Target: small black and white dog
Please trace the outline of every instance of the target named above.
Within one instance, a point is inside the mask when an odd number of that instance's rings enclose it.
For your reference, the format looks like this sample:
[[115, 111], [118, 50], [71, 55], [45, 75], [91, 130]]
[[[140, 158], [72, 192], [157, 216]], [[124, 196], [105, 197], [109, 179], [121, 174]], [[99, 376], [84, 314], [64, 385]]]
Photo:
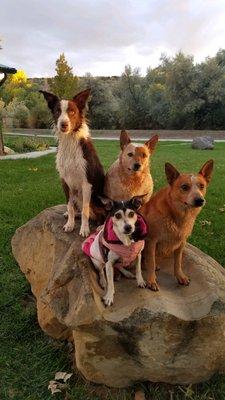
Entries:
[[90, 94], [90, 90], [88, 89], [79, 93], [71, 100], [60, 100], [56, 95], [44, 91], [40, 91], [44, 96], [52, 113], [54, 120], [59, 143], [58, 144], [58, 150], [56, 158], [56, 164], [61, 180], [66, 197], [67, 203], [68, 219], [64, 227], [65, 232], [69, 232], [73, 231], [75, 223], [75, 214], [77, 207], [81, 214], [81, 220], [80, 235], [86, 237], [89, 233], [89, 216], [93, 219], [97, 219], [102, 216], [103, 210], [99, 204], [99, 196], [103, 194], [104, 180], [104, 171], [92, 142], [90, 135], [88, 126], [85, 119], [85, 109], [88, 98]]
[[82, 246], [84, 253], [90, 257], [95, 267], [99, 273], [100, 284], [103, 288], [107, 288], [106, 293], [103, 298], [105, 305], [109, 306], [113, 304], [114, 294], [114, 268], [116, 268], [128, 278], [136, 278], [129, 270], [125, 269], [135, 262], [137, 286], [144, 288], [145, 284], [141, 270], [141, 253], [144, 247], [144, 239], [147, 234], [147, 226], [142, 216], [137, 211], [142, 203], [140, 198], [136, 197], [128, 201], [114, 201], [107, 199], [102, 199], [109, 214], [105, 222], [104, 226], [99, 229], [85, 240]]

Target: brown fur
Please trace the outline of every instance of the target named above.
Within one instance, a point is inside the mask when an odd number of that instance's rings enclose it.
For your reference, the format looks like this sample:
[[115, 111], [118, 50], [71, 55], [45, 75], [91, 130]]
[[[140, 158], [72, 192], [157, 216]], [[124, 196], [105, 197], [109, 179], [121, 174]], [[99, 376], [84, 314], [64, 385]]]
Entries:
[[166, 173], [169, 186], [162, 189], [158, 192], [142, 207], [141, 212], [147, 221], [149, 228], [149, 234], [146, 240], [144, 252], [144, 266], [147, 270], [148, 274], [147, 280], [149, 289], [157, 291], [159, 289], [156, 278], [156, 258], [163, 257], [174, 254], [174, 274], [180, 284], [185, 285], [189, 285], [189, 279], [182, 270], [182, 259], [183, 249], [186, 243], [187, 239], [191, 234], [197, 216], [201, 210], [200, 206], [196, 207], [196, 201], [204, 201], [204, 197], [206, 193], [207, 186], [211, 179], [213, 167], [213, 161], [211, 160], [204, 164], [204, 165], [196, 176], [188, 174], [181, 174], [170, 164], [166, 163]]
[[[68, 101], [68, 107], [67, 111], [71, 124], [72, 129], [70, 130], [70, 134], [79, 130], [82, 124], [85, 109], [85, 105], [90, 94], [90, 89], [81, 92], [74, 96], [73, 99]], [[61, 112], [61, 107], [59, 98], [55, 95], [51, 93], [45, 91], [39, 90], [44, 96], [48, 104], [48, 106], [52, 113], [53, 118], [55, 123], [57, 123], [59, 117]]]
[[91, 140], [88, 127], [85, 118], [85, 109], [91, 89], [88, 89], [79, 93], [71, 100], [60, 100], [53, 94], [42, 91], [54, 118], [57, 136], [59, 141], [56, 160], [56, 164], [62, 182], [62, 186], [66, 196], [67, 201], [68, 219], [64, 227], [65, 232], [70, 232], [74, 229], [75, 217], [77, 210], [81, 211], [81, 223], [80, 234], [86, 237], [89, 233], [89, 217], [96, 219], [105, 214], [104, 208], [102, 206], [98, 197], [103, 195], [104, 181], [104, 171]]
[[[153, 191], [153, 181], [149, 170], [150, 166], [150, 158], [155, 148], [158, 139], [157, 135], [153, 137], [143, 145], [136, 145], [131, 142], [129, 135], [126, 131], [122, 131], [120, 138], [121, 153], [120, 153], [119, 157], [111, 167], [106, 175], [105, 181], [104, 194], [113, 200], [128, 200], [136, 196], [140, 196], [146, 193], [145, 201], [149, 200]], [[135, 165], [139, 165], [139, 169], [135, 171]]]

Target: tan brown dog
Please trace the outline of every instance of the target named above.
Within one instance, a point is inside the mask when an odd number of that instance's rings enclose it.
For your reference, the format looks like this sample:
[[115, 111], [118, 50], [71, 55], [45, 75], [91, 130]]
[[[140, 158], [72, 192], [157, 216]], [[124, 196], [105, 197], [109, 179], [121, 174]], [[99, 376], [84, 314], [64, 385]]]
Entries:
[[142, 207], [141, 212], [147, 222], [149, 229], [149, 234], [147, 238], [143, 255], [144, 257], [144, 268], [147, 269], [147, 284], [150, 289], [157, 292], [159, 289], [156, 279], [156, 257], [163, 257], [174, 253], [174, 274], [180, 284], [185, 285], [189, 285], [189, 279], [184, 273], [182, 269], [182, 256], [184, 247], [188, 238], [191, 234], [197, 216], [205, 203], [204, 195], [205, 196], [207, 187], [211, 179], [213, 168], [213, 160], [209, 160], [202, 167], [197, 175], [189, 174], [181, 174], [169, 163], [165, 163], [165, 171], [169, 185], [158, 192]]
[[158, 137], [157, 134], [144, 144], [139, 144], [131, 143], [129, 135], [126, 131], [121, 131], [120, 140], [121, 153], [120, 153], [119, 157], [110, 168], [105, 179], [104, 194], [109, 198], [115, 201], [124, 200], [128, 200], [136, 196], [141, 196], [145, 194], [145, 203], [149, 200], [153, 192], [153, 181], [150, 172], [150, 156], [153, 152], [158, 141]]

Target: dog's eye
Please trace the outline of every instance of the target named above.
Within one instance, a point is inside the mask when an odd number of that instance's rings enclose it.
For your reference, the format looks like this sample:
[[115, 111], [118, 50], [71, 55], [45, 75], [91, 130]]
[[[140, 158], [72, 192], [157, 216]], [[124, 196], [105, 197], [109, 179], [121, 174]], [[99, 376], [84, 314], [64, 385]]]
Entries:
[[74, 111], [70, 110], [69, 113], [70, 115], [74, 115], [76, 113]]
[[128, 214], [129, 219], [130, 218], [134, 217], [134, 212], [132, 211], [131, 210]]
[[118, 214], [115, 214], [116, 219], [118, 219], [118, 220], [122, 218], [122, 215], [120, 213], [116, 213]]
[[200, 183], [202, 184], [199, 184], [200, 189], [203, 190], [205, 186], [203, 185], [205, 184]]
[[134, 156], [133, 155], [133, 153], [128, 153], [127, 155], [130, 157]]
[[191, 187], [187, 184], [183, 184], [182, 186], [181, 184], [181, 189], [184, 191], [188, 191], [190, 188]]
[[148, 156], [144, 153], [142, 153], [142, 158], [146, 158]]

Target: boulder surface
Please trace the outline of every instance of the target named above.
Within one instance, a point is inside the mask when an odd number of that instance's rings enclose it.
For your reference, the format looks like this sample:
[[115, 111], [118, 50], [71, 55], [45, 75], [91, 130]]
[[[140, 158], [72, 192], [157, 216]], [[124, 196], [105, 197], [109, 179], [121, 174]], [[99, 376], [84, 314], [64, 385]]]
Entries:
[[214, 260], [193, 246], [187, 244], [184, 256], [184, 269], [191, 279], [190, 287], [179, 286], [173, 276], [172, 259], [168, 258], [163, 261], [157, 274], [161, 290], [156, 293], [149, 290], [137, 288], [135, 280], [123, 279], [115, 283], [115, 298], [113, 307], [105, 308], [101, 300], [103, 292], [98, 283], [98, 278], [89, 260], [81, 251], [82, 238], [78, 235], [80, 220], [77, 221], [75, 231], [71, 233], [63, 232], [65, 206], [57, 206], [46, 210], [17, 230], [12, 240], [13, 253], [22, 271], [30, 283], [33, 292], [37, 300], [37, 313], [40, 326], [49, 335], [55, 338], [74, 340], [76, 363], [77, 367], [88, 380], [114, 387], [126, 387], [138, 381], [169, 382], [175, 384], [185, 384], [196, 383], [208, 379], [216, 372], [223, 372], [225, 363], [225, 276], [223, 268]]
[[214, 149], [214, 139], [212, 137], [208, 136], [204, 136], [200, 137], [197, 137], [193, 138], [192, 144], [192, 148], [195, 149], [206, 150], [210, 150]]

